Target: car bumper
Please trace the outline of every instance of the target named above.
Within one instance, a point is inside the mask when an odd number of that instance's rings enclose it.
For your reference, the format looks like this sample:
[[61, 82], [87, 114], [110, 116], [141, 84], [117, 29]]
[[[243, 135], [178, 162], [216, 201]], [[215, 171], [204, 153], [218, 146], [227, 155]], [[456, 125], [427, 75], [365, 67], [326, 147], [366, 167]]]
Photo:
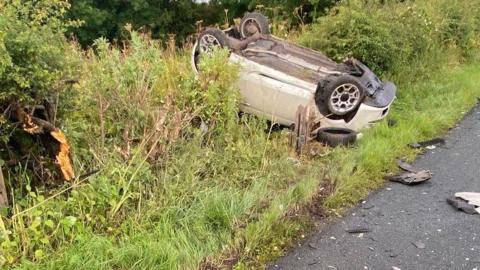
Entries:
[[393, 83], [387, 82], [381, 90], [372, 97], [368, 97], [359, 107], [354, 117], [346, 121], [343, 119], [334, 119], [324, 118], [320, 119], [321, 126], [326, 127], [338, 127], [351, 129], [357, 132], [364, 128], [366, 128], [383, 119], [387, 116], [390, 110], [390, 107], [396, 96], [396, 88]]

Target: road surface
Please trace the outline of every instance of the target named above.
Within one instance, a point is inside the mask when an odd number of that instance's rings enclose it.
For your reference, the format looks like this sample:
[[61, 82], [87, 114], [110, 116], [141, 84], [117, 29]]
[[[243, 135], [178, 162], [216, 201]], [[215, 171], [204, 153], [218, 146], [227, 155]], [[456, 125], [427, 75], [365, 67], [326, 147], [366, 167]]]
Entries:
[[[383, 188], [369, 197], [361, 204], [347, 213], [345, 217], [334, 222], [320, 231], [313, 234], [299, 247], [291, 250], [286, 256], [268, 266], [271, 270], [284, 269], [393, 269], [397, 270], [418, 269], [480, 269], [480, 215], [469, 215], [455, 210], [446, 203], [446, 198], [460, 191], [480, 192], [480, 105], [466, 115], [464, 120], [446, 135], [446, 145], [428, 151], [415, 162], [415, 167], [430, 170], [434, 175], [430, 181], [416, 186], [408, 186], [397, 183], [389, 183]], [[371, 232], [360, 234], [349, 234], [346, 230], [359, 227], [369, 228]]]

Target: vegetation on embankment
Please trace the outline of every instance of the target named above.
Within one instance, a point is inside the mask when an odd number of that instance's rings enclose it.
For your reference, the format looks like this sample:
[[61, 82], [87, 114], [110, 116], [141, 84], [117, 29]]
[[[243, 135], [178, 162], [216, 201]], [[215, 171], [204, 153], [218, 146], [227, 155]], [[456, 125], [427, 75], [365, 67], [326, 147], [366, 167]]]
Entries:
[[[98, 173], [71, 183], [44, 184], [25, 162], [8, 168], [7, 181], [14, 195], [7, 215], [0, 217], [0, 266], [24, 269], [186, 269], [221, 266], [256, 267], [281, 253], [292, 239], [297, 238], [309, 223], [302, 206], [310, 204], [322, 187], [335, 187], [325, 203], [329, 209], [347, 207], [357, 202], [383, 183], [382, 176], [386, 171], [394, 169], [394, 158], [406, 156], [413, 159], [415, 152], [407, 147], [407, 143], [437, 135], [453, 125], [475, 102], [480, 93], [475, 84], [480, 72], [478, 65], [465, 63], [475, 61], [479, 29], [478, 4], [467, 0], [448, 5], [452, 1], [438, 0], [438, 9], [430, 9], [426, 1], [362, 5], [354, 2], [340, 6], [306, 30], [298, 39], [304, 44], [325, 51], [337, 60], [352, 54], [398, 85], [398, 97], [389, 117], [398, 122], [392, 127], [383, 122], [366, 132], [354, 148], [323, 149], [323, 157], [295, 157], [286, 144], [286, 134], [265, 132], [265, 125], [261, 120], [237, 117], [237, 106], [240, 98], [232, 84], [236, 77], [235, 66], [225, 64], [226, 51], [219, 51], [203, 63], [205, 71], [197, 79], [191, 70], [188, 53], [160, 43], [127, 28], [131, 40], [120, 49], [100, 38], [91, 50], [83, 51], [75, 45], [64, 47], [68, 43], [55, 32], [55, 40], [62, 44], [62, 51], [49, 50], [49, 56], [38, 69], [39, 75], [52, 73], [41, 90], [47, 95], [56, 82], [64, 79], [62, 72], [56, 73], [56, 59], [68, 60], [68, 75], [75, 74], [76, 84], [53, 91], [58, 97], [58, 123], [66, 132], [74, 150], [77, 173], [82, 174], [99, 168]], [[0, 57], [6, 59], [0, 83], [8, 82], [11, 66], [28, 67], [28, 57], [37, 57], [29, 45], [41, 47], [54, 44], [27, 41], [49, 33], [36, 30], [37, 26], [24, 22], [21, 27], [23, 35], [13, 36], [14, 28], [7, 23], [2, 25], [0, 53], [14, 57]], [[33, 91], [29, 84], [12, 84], [9, 99]], [[14, 149], [8, 143], [10, 133], [3, 133], [1, 159], [6, 159]], [[22, 44], [30, 54], [15, 53], [16, 44]], [[29, 79], [26, 69], [18, 68], [19, 78]], [[40, 102], [38, 95], [33, 95], [24, 102]], [[36, 158], [33, 150], [25, 160]], [[40, 11], [35, 18], [45, 19]]]

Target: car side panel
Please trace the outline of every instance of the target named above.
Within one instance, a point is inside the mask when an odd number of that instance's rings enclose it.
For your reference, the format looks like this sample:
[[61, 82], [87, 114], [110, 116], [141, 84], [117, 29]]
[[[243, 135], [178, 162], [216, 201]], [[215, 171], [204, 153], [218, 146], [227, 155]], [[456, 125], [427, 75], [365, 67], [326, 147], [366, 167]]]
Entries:
[[294, 123], [297, 109], [299, 105], [306, 106], [314, 97], [316, 86], [283, 73], [238, 56], [231, 56], [231, 61], [238, 63], [242, 66], [237, 84], [244, 99], [242, 106], [242, 110], [264, 117], [274, 122], [286, 125]]

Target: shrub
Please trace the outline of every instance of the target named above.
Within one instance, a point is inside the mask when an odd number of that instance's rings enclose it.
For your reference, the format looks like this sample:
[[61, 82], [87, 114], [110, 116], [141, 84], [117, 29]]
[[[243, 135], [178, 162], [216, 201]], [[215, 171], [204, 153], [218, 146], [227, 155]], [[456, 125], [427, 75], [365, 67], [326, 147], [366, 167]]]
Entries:
[[98, 39], [95, 43], [95, 48], [89, 50], [85, 53], [82, 70], [83, 76], [71, 92], [61, 97], [64, 105], [64, 111], [79, 112], [65, 116], [73, 139], [77, 138], [76, 134], [83, 134], [79, 142], [83, 148], [90, 148], [98, 155], [109, 153], [112, 145], [128, 159], [135, 145], [147, 144], [144, 148], [149, 151], [152, 158], [164, 153], [170, 145], [182, 136], [181, 131], [190, 126], [190, 122], [202, 122], [207, 125], [210, 131], [219, 130], [237, 122], [237, 91], [231, 86], [236, 76], [235, 66], [223, 63], [228, 56], [228, 51], [220, 51], [211, 58], [207, 58], [203, 64], [204, 70], [196, 79], [191, 69], [188, 55], [175, 51], [173, 45], [164, 50], [162, 44], [136, 32], [131, 32], [131, 41], [122, 49], [112, 46], [104, 39]]
[[371, 2], [349, 1], [331, 9], [328, 15], [320, 18], [300, 36], [299, 41], [307, 46], [323, 51], [328, 55], [338, 61], [351, 56], [357, 58], [365, 63], [380, 74], [393, 73], [403, 66], [410, 66], [419, 59], [428, 59], [431, 54], [452, 46], [457, 47], [465, 56], [478, 45], [478, 12], [480, 3], [471, 1], [458, 1], [454, 4], [445, 0], [437, 0], [435, 1], [409, 1], [399, 2], [393, 1]]
[[65, 23], [61, 20], [65, 10], [68, 6], [68, 2], [60, 0], [42, 1], [27, 1], [11, 0], [0, 2], [0, 126], [0, 143], [2, 147], [0, 151], [0, 160], [7, 154], [3, 151], [14, 129], [14, 125], [9, 120], [13, 104], [34, 106], [40, 104], [46, 99], [52, 99], [54, 94], [66, 89], [63, 79], [71, 78], [74, 68], [73, 56], [70, 52], [71, 47], [63, 35]]
[[63, 35], [63, 25], [60, 20], [68, 3], [63, 1], [54, 1], [31, 2], [17, 1], [6, 1], [0, 9], [0, 87], [2, 91], [0, 95], [0, 103], [15, 101], [31, 105], [59, 89], [59, 83], [69, 72], [69, 59], [68, 52], [69, 45]]

